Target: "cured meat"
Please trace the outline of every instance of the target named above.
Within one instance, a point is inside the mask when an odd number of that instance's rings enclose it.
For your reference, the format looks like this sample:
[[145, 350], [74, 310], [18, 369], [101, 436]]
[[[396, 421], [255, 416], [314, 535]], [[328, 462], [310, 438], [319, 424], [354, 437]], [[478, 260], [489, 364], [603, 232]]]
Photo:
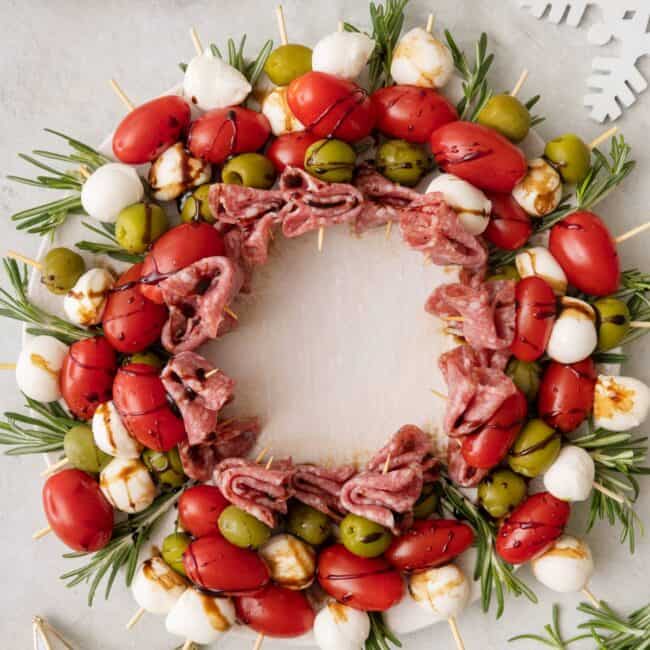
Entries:
[[457, 264], [464, 267], [475, 268], [483, 266], [487, 260], [487, 250], [478, 238], [465, 230], [460, 222], [456, 213], [444, 202], [440, 193], [433, 192], [421, 195], [400, 213], [400, 226], [404, 241], [415, 250], [421, 251], [436, 264], [441, 265]]
[[336, 521], [340, 521], [345, 514], [340, 502], [340, 494], [343, 484], [357, 474], [353, 465], [347, 465], [332, 469], [328, 469], [314, 464], [302, 464], [296, 466], [292, 481], [294, 497], [298, 500], [324, 513]]
[[295, 237], [319, 228], [347, 222], [353, 224], [362, 210], [363, 196], [354, 186], [342, 183], [326, 183], [311, 176], [303, 170], [293, 167], [286, 167], [280, 179], [280, 185], [286, 204], [279, 214], [282, 220], [283, 234], [287, 237]]
[[515, 280], [500, 280], [481, 284], [478, 288], [459, 283], [440, 285], [428, 299], [425, 307], [426, 311], [442, 318], [451, 317], [461, 317], [462, 321], [450, 321], [450, 326], [461, 334], [470, 345], [476, 349], [504, 350], [510, 347], [514, 341], [515, 318]]
[[214, 480], [224, 496], [234, 505], [249, 513], [272, 528], [277, 526], [277, 514], [287, 514], [287, 501], [293, 495], [292, 484], [292, 477], [295, 470], [290, 462], [279, 462], [272, 468], [268, 469], [252, 461], [234, 458], [221, 461], [214, 472]]
[[217, 222], [240, 225], [260, 218], [271, 213], [279, 213], [285, 203], [283, 192], [279, 190], [264, 190], [231, 184], [217, 183], [210, 187], [208, 199], [211, 211]]
[[481, 469], [470, 466], [465, 460], [461, 452], [461, 443], [457, 440], [450, 440], [448, 447], [448, 457], [447, 461], [449, 477], [457, 484], [463, 487], [474, 487], [480, 483], [489, 473], [490, 469]]
[[461, 345], [439, 357], [439, 366], [448, 387], [448, 396], [444, 424], [446, 432], [449, 436], [456, 437], [471, 433], [486, 423], [498, 409], [506, 399], [515, 393], [517, 389], [511, 379], [500, 369], [483, 365], [481, 357], [469, 345]]
[[215, 256], [202, 259], [180, 270], [159, 284], [163, 298], [169, 309], [169, 317], [161, 336], [164, 347], [173, 354], [195, 349], [207, 340], [224, 334], [235, 325], [235, 320], [224, 312], [240, 290], [245, 276], [240, 267], [228, 257]]

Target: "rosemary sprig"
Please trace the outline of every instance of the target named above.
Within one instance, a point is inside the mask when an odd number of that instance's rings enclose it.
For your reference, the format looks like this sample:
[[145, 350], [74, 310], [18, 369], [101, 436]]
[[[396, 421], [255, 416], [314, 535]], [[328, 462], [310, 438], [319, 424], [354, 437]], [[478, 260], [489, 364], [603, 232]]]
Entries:
[[597, 643], [600, 650], [648, 650], [650, 646], [650, 604], [644, 606], [626, 617], [617, 614], [605, 602], [601, 601], [599, 608], [587, 603], [582, 603], [578, 606], [578, 610], [590, 616], [589, 620], [579, 625], [580, 629], [588, 630]]
[[111, 541], [102, 549], [94, 553], [69, 553], [64, 555], [65, 558], [73, 558], [89, 557], [90, 559], [86, 564], [62, 575], [61, 579], [66, 581], [66, 586], [72, 587], [84, 582], [89, 582], [88, 605], [92, 606], [96, 592], [103, 579], [106, 578], [105, 599], [109, 596], [118, 573], [122, 567], [126, 567], [125, 581], [127, 586], [131, 584], [137, 568], [139, 556], [143, 545], [150, 536], [155, 526], [160, 520], [177, 501], [182, 493], [182, 488], [173, 492], [163, 493], [145, 510], [129, 517], [126, 521], [116, 524]]
[[590, 638], [591, 634], [578, 635], [566, 640], [564, 639], [559, 626], [559, 606], [554, 604], [552, 610], [552, 622], [543, 626], [547, 636], [538, 635], [530, 633], [518, 635], [511, 638], [507, 641], [512, 642], [523, 640], [527, 640], [534, 641], [557, 650], [567, 650], [569, 645], [579, 640]]
[[[529, 113], [533, 108], [539, 101], [542, 95], [537, 94], [529, 100], [524, 104]], [[545, 121], [545, 117], [531, 113], [531, 118], [530, 127], [533, 128], [539, 124]]]
[[[372, 32], [368, 34], [375, 42], [375, 48], [368, 62], [369, 86], [370, 93], [381, 87], [391, 85], [392, 79], [390, 71], [393, 54], [404, 24], [404, 9], [410, 0], [387, 0], [383, 5], [371, 2], [369, 7]], [[347, 21], [344, 25], [345, 31], [358, 32], [362, 31]]]
[[115, 224], [102, 222], [97, 226], [84, 221], [82, 225], [99, 236], [107, 240], [108, 243], [83, 240], [74, 244], [78, 249], [90, 252], [96, 254], [105, 254], [114, 259], [125, 262], [135, 264], [143, 261], [145, 255], [128, 253], [119, 244], [115, 236]]
[[43, 235], [50, 234], [65, 221], [70, 213], [83, 212], [80, 197], [80, 193], [84, 178], [77, 169], [73, 171], [62, 171], [44, 163], [40, 159], [63, 162], [73, 165], [76, 169], [83, 165], [90, 173], [110, 160], [91, 147], [78, 140], [52, 129], [44, 129], [49, 133], [64, 139], [72, 151], [64, 154], [42, 150], [33, 150], [33, 156], [19, 153], [19, 157], [47, 174], [29, 178], [12, 175], [6, 176], [9, 180], [41, 188], [63, 190], [68, 190], [68, 195], [64, 198], [42, 204], [14, 214], [10, 218], [16, 223], [19, 230], [25, 230], [29, 233]]
[[47, 335], [52, 336], [67, 344], [96, 335], [99, 330], [87, 330], [76, 326], [42, 309], [29, 300], [27, 295], [28, 287], [28, 270], [26, 264], [19, 265], [15, 259], [3, 258], [3, 265], [14, 294], [0, 287], [0, 316], [24, 322], [28, 324], [27, 332], [35, 335]]
[[385, 622], [381, 613], [377, 612], [369, 612], [370, 624], [371, 624], [370, 633], [365, 644], [365, 650], [390, 650], [389, 643], [399, 648], [403, 647], [400, 641], [388, 627]]
[[481, 598], [483, 610], [487, 612], [490, 607], [493, 589], [496, 597], [497, 605], [496, 617], [500, 618], [504, 610], [504, 596], [507, 591], [517, 597], [523, 595], [533, 603], [537, 603], [537, 598], [533, 591], [520, 579], [514, 574], [512, 566], [504, 561], [496, 552], [494, 545], [497, 532], [496, 524], [489, 519], [454, 486], [451, 481], [444, 476], [439, 483], [442, 491], [441, 502], [444, 509], [456, 516], [466, 520], [471, 525], [475, 532], [478, 549], [478, 556], [473, 580], [481, 580]]

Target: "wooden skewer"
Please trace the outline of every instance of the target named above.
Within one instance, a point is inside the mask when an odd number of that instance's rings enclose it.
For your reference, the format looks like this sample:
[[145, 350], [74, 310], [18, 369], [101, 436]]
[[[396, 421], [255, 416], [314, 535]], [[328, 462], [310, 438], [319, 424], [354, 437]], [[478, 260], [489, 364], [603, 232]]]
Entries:
[[0, 363], [0, 370], [15, 370], [16, 368], [16, 363], [4, 362], [6, 363]]
[[464, 322], [465, 318], [462, 316], [454, 316], [448, 315], [442, 317], [443, 320], [453, 322]]
[[253, 650], [260, 650], [261, 646], [262, 646], [265, 636], [263, 633], [260, 633], [257, 638], [253, 647]]
[[584, 587], [586, 588], [582, 589], [582, 593], [597, 609], [601, 609], [601, 607], [600, 602], [590, 590], [588, 587]]
[[67, 465], [69, 461], [67, 457], [65, 457], [53, 464], [48, 466], [46, 469], [41, 472], [40, 477], [47, 477], [61, 469], [66, 465]]
[[52, 532], [52, 528], [48, 524], [48, 526], [40, 530], [35, 532], [32, 536], [33, 541], [34, 540], [38, 540], [44, 537]]
[[337, 24], [337, 31], [340, 33], [344, 31], [344, 21], [340, 20], [339, 20]]
[[81, 164], [78, 170], [81, 175], [82, 176], [86, 179], [90, 178], [91, 173], [86, 166], [82, 165]]
[[443, 393], [440, 392], [435, 389], [431, 389], [431, 392], [437, 397], [441, 399], [446, 400], [448, 399], [448, 396]]
[[193, 25], [190, 30], [190, 36], [194, 45], [197, 55], [201, 55], [204, 51], [201, 42], [200, 38], [196, 29]]
[[224, 310], [225, 313], [235, 320], [238, 321], [239, 319], [238, 315], [229, 307], [225, 307]]
[[288, 39], [283, 9], [282, 5], [278, 5], [276, 9], [276, 13], [278, 28], [280, 34], [280, 38], [282, 45], [288, 45]]
[[650, 329], [650, 321], [632, 321], [629, 323], [632, 328], [649, 329]]
[[630, 230], [615, 238], [617, 245], [649, 229], [650, 227], [650, 222], [647, 222]]
[[390, 235], [391, 237], [393, 223], [391, 219], [386, 223], [385, 232], [385, 238], [386, 240], [390, 239]]
[[432, 34], [435, 20], [435, 17], [433, 13], [429, 13], [427, 21], [425, 30], [430, 34]]
[[524, 69], [521, 74], [515, 85], [509, 94], [513, 97], [516, 97], [519, 92], [527, 79], [529, 72], [527, 69]]
[[7, 257], [19, 260], [28, 265], [40, 271], [43, 269], [43, 265], [39, 262], [33, 259], [23, 255], [10, 249], [7, 253]]
[[317, 249], [319, 253], [322, 252], [323, 248], [324, 234], [325, 230], [323, 226], [321, 226], [318, 231], [317, 242]]
[[215, 368], [205, 373], [204, 378], [207, 379], [216, 374], [220, 372], [220, 368]]
[[261, 463], [261, 462], [269, 450], [268, 446], [262, 449], [256, 458], [254, 462], [257, 464]]
[[71, 643], [69, 643], [62, 633], [52, 626], [47, 620], [37, 616], [34, 619], [34, 624], [37, 625], [37, 624], [41, 627], [43, 632], [46, 630], [52, 633], [61, 643], [65, 648], [69, 650], [73, 650], [73, 647]]
[[189, 639], [187, 640], [186, 640], [182, 648], [182, 650], [189, 650], [191, 649], [193, 645], [193, 641]]
[[265, 469], [269, 470], [270, 469], [272, 465], [274, 460], [274, 456], [272, 454], [271, 456], [266, 464]]
[[145, 608], [141, 608], [137, 610], [137, 611], [126, 624], [126, 629], [129, 630], [133, 628], [140, 620], [146, 612]]
[[134, 111], [135, 105], [126, 94], [120, 86], [114, 79], [110, 79], [109, 83], [113, 90], [119, 98], [123, 103], [129, 112]]
[[390, 452], [387, 456], [383, 469], [382, 474], [387, 474], [389, 469], [391, 458], [391, 454]]
[[448, 620], [449, 625], [456, 644], [458, 650], [465, 650], [465, 646], [459, 631], [455, 617], [450, 617]]
[[33, 625], [35, 636], [38, 634], [44, 645], [47, 650], [53, 650], [50, 642], [45, 631], [41, 617], [34, 617], [33, 621]]
[[599, 483], [594, 481], [592, 485], [594, 489], [602, 493], [616, 501], [622, 505], [626, 503], [626, 499], [620, 495], [613, 491], [606, 488]]
[[616, 134], [618, 130], [618, 126], [614, 126], [600, 135], [591, 142], [588, 147], [591, 151], [611, 137]]

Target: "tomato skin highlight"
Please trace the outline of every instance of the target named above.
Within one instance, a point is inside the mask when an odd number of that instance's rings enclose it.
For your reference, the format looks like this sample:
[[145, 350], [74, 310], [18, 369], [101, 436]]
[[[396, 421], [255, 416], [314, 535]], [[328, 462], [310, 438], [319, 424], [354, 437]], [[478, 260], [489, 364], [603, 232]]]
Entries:
[[476, 123], [463, 121], [455, 121], [441, 127], [431, 133], [430, 144], [437, 164], [444, 172], [453, 174], [469, 182], [479, 189], [503, 193], [510, 193], [518, 182], [526, 175], [528, 168], [526, 159], [522, 151], [501, 135], [492, 129]]
[[235, 598], [235, 604], [238, 620], [259, 633], [269, 637], [282, 638], [298, 637], [310, 631], [313, 627], [315, 614], [303, 591], [290, 590], [270, 583], [264, 590], [257, 594], [249, 596], [240, 596]]
[[198, 538], [219, 532], [218, 519], [222, 511], [230, 505], [217, 487], [209, 485], [197, 485], [184, 491], [178, 502], [178, 516], [182, 528], [194, 537]]
[[543, 355], [546, 349], [557, 313], [557, 307], [555, 295], [552, 289], [544, 279], [535, 276], [531, 276], [518, 281], [516, 288], [516, 312], [514, 341], [511, 347], [511, 352], [517, 359], [528, 362], [535, 361]]
[[570, 505], [566, 502], [559, 500], [547, 492], [542, 492], [530, 496], [513, 511], [502, 523], [496, 539], [496, 551], [505, 561], [514, 564], [521, 564], [531, 560], [545, 552], [562, 534], [570, 515]]
[[336, 544], [323, 550], [318, 559], [318, 582], [329, 595], [352, 608], [364, 611], [385, 611], [400, 601], [404, 592], [404, 586], [401, 576], [384, 557], [366, 558], [354, 555], [341, 544]]
[[472, 545], [474, 538], [474, 534], [471, 528], [465, 523], [455, 520], [437, 519], [433, 520], [421, 520], [415, 521], [411, 529], [393, 541], [385, 555], [386, 559], [397, 569], [402, 572], [418, 571], [441, 566], [448, 563]]
[[280, 135], [274, 139], [267, 149], [266, 154], [268, 158], [272, 161], [278, 173], [281, 174], [287, 166], [296, 167], [304, 170], [304, 161], [306, 152], [310, 145], [319, 140], [320, 138], [312, 132], [303, 131]]
[[246, 549], [239, 548], [228, 542], [219, 532], [194, 540], [183, 553], [183, 564], [188, 578], [195, 584], [204, 589], [214, 592], [233, 595], [249, 592], [255, 592], [263, 588], [270, 580], [268, 568], [256, 552]]
[[240, 106], [215, 109], [207, 112], [192, 123], [190, 127], [187, 143], [192, 155], [213, 164], [221, 164], [231, 156], [242, 153], [254, 152], [262, 148], [269, 137], [271, 130], [269, 122], [263, 114]]
[[332, 137], [348, 142], [354, 142], [362, 139], [370, 134], [375, 124], [374, 108], [366, 91], [352, 81], [341, 79], [323, 72], [311, 71], [293, 80], [289, 85], [287, 92], [287, 101], [292, 112], [308, 131], [322, 138]]
[[59, 380], [62, 396], [71, 413], [81, 420], [90, 420], [100, 403], [111, 400], [113, 381], [117, 368], [117, 358], [114, 350], [104, 337], [95, 337], [78, 341], [71, 345], [61, 367]]
[[618, 290], [620, 281], [620, 264], [615, 241], [607, 227], [596, 214], [586, 211], [578, 211], [566, 217], [551, 229], [549, 241], [549, 250], [564, 270], [569, 283], [584, 293], [595, 296], [606, 296]]
[[547, 366], [543, 375], [538, 396], [538, 412], [540, 417], [550, 426], [564, 433], [568, 433], [577, 429], [592, 412], [594, 400], [594, 390], [597, 378], [596, 366], [590, 357], [580, 362], [568, 366], [554, 361]]
[[151, 162], [168, 148], [180, 140], [186, 131], [191, 119], [191, 110], [189, 104], [179, 96], [169, 95], [157, 98], [139, 106], [127, 114], [117, 128], [114, 134], [112, 144], [114, 154], [123, 163], [137, 165]]
[[173, 412], [167, 398], [167, 394], [158, 373], [158, 369], [146, 364], [128, 364], [117, 371], [113, 387], [113, 400], [123, 422], [130, 434], [146, 447], [158, 451], [168, 451], [186, 438], [183, 420]]
[[529, 238], [532, 232], [532, 223], [530, 217], [519, 205], [511, 194], [507, 194], [492, 192], [485, 192], [492, 205], [492, 212], [487, 228], [484, 233], [486, 239], [499, 248], [511, 251], [522, 248]]
[[479, 432], [465, 436], [462, 440], [461, 453], [466, 462], [473, 467], [483, 469], [490, 469], [496, 466], [505, 458], [520, 432], [525, 421], [528, 410], [528, 406], [526, 398], [522, 392], [518, 390], [515, 394], [509, 397]]
[[101, 491], [98, 482], [85, 472], [75, 469], [65, 469], [50, 476], [44, 484], [42, 492], [43, 506], [48, 523], [57, 537], [73, 550], [83, 552], [94, 552], [104, 547], [111, 540], [114, 518], [113, 509]]
[[167, 310], [165, 306], [154, 303], [143, 296], [137, 283], [142, 274], [143, 264], [139, 263], [133, 266], [117, 280], [116, 286], [118, 289], [111, 292], [108, 298], [102, 321], [105, 336], [113, 348], [124, 354], [131, 354], [142, 351], [154, 343], [159, 339], [164, 325], [167, 319]]
[[458, 114], [453, 104], [442, 95], [430, 88], [422, 88], [410, 85], [396, 85], [379, 89], [372, 94], [371, 98], [377, 118], [376, 125], [379, 131], [389, 137], [403, 139], [409, 142], [421, 144], [428, 142], [432, 133], [443, 125], [458, 120]]

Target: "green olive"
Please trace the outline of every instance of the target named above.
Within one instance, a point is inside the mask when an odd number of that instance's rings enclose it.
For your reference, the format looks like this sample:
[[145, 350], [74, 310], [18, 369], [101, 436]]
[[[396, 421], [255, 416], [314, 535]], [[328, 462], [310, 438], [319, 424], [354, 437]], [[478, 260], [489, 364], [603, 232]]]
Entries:
[[51, 292], [57, 294], [65, 294], [73, 287], [79, 278], [86, 270], [86, 266], [82, 257], [77, 253], [65, 247], [57, 247], [49, 250], [43, 261], [41, 281], [47, 288]]
[[256, 549], [266, 542], [270, 537], [272, 532], [271, 528], [253, 516], [238, 508], [231, 505], [224, 509], [220, 515], [218, 521], [219, 530], [226, 539], [233, 544], [241, 548]]
[[436, 493], [432, 484], [426, 484], [423, 488], [420, 496], [414, 505], [413, 514], [416, 519], [426, 519], [432, 515], [435, 512], [438, 505], [438, 494]]
[[376, 166], [378, 171], [387, 178], [397, 183], [408, 186], [415, 186], [420, 180], [432, 167], [432, 159], [423, 147], [401, 140], [388, 140], [381, 145], [377, 151], [376, 158]]
[[630, 328], [631, 315], [626, 304], [620, 300], [613, 298], [604, 298], [593, 303], [596, 309], [599, 317], [598, 324], [598, 346], [599, 350], [604, 351], [614, 348], [620, 345]]
[[525, 480], [519, 475], [507, 469], [498, 469], [482, 480], [478, 487], [478, 496], [480, 505], [495, 519], [504, 517], [523, 501], [527, 494], [527, 485]]
[[188, 193], [181, 197], [179, 207], [182, 221], [187, 223], [194, 221], [204, 221], [208, 223], [213, 223], [215, 219], [210, 207], [208, 197], [209, 196], [210, 184], [203, 184], [191, 193]]
[[391, 544], [393, 537], [390, 531], [378, 524], [355, 514], [348, 514], [343, 520], [340, 525], [340, 537], [343, 544], [350, 552], [362, 557], [370, 558], [379, 556], [385, 552]]
[[356, 161], [356, 152], [349, 144], [337, 139], [322, 139], [311, 144], [306, 151], [304, 162], [305, 169], [313, 176], [327, 182], [352, 182]]
[[524, 139], [530, 130], [531, 120], [529, 111], [517, 98], [507, 94], [499, 94], [491, 97], [479, 113], [477, 119], [479, 123], [495, 130], [513, 142], [519, 142]]
[[64, 435], [64, 453], [69, 462], [76, 468], [87, 472], [96, 474], [102, 471], [107, 464], [112, 460], [112, 457], [101, 450], [95, 444], [92, 431], [89, 426], [84, 424], [74, 426]]
[[327, 515], [308, 505], [296, 501], [291, 505], [288, 516], [287, 525], [288, 532], [300, 538], [306, 542], [314, 546], [318, 546], [324, 543], [329, 537], [331, 533], [331, 523]]
[[585, 179], [591, 168], [591, 151], [584, 141], [575, 134], [565, 134], [547, 143], [544, 152], [545, 157], [558, 171], [566, 183], [579, 184]]
[[508, 457], [508, 462], [512, 470], [526, 477], [533, 478], [545, 472], [557, 458], [561, 448], [561, 435], [539, 418], [529, 421], [519, 435], [512, 448]]
[[120, 246], [129, 253], [136, 254], [145, 252], [152, 242], [165, 232], [168, 225], [167, 216], [160, 206], [153, 203], [144, 202], [134, 204], [125, 208], [119, 213], [115, 226], [115, 236]]
[[165, 365], [163, 360], [155, 353], [150, 351], [144, 351], [128, 356], [124, 365], [133, 364], [143, 364], [151, 366], [160, 370]]
[[535, 362], [527, 362], [521, 361], [513, 357], [508, 364], [506, 369], [506, 373], [512, 380], [519, 390], [525, 395], [529, 402], [533, 402], [538, 394], [541, 381], [541, 368], [539, 364]]
[[304, 45], [294, 44], [287, 44], [279, 47], [272, 51], [267, 60], [264, 67], [265, 72], [273, 83], [280, 86], [287, 85], [296, 78], [312, 70], [312, 50]]
[[241, 185], [261, 189], [269, 189], [273, 184], [276, 177], [276, 170], [270, 159], [263, 155], [258, 153], [245, 153], [233, 157], [225, 164], [222, 170], [222, 181], [228, 184]]
[[521, 278], [517, 269], [514, 264], [509, 264], [495, 268], [494, 273], [486, 278], [487, 281], [512, 280], [519, 281]]
[[162, 544], [161, 552], [163, 560], [174, 570], [184, 576], [186, 576], [183, 561], [183, 554], [192, 541], [190, 536], [184, 533], [175, 532], [165, 537]]
[[155, 479], [157, 483], [172, 487], [179, 487], [183, 485], [186, 479], [179, 453], [177, 448], [173, 448], [167, 452], [161, 452], [150, 449], [145, 450], [142, 455], [142, 460], [149, 471]]

